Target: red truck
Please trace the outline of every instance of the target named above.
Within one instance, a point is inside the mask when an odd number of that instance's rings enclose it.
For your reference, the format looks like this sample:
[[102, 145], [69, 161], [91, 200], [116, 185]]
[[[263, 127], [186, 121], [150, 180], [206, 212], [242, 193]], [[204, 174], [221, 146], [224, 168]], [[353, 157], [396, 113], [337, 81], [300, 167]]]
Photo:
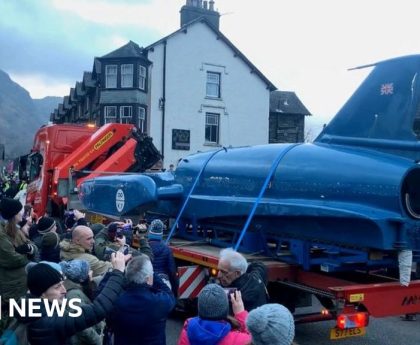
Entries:
[[32, 150], [27, 159], [27, 174], [29, 181], [27, 191], [27, 202], [33, 205], [36, 214], [43, 215], [47, 213], [51, 216], [61, 217], [66, 208], [79, 208], [77, 193], [77, 186], [86, 178], [91, 178], [100, 175], [127, 172], [141, 172], [154, 166], [162, 157], [154, 145], [151, 138], [137, 130], [132, 124], [109, 123], [99, 128], [91, 125], [57, 124], [41, 127], [36, 133]]

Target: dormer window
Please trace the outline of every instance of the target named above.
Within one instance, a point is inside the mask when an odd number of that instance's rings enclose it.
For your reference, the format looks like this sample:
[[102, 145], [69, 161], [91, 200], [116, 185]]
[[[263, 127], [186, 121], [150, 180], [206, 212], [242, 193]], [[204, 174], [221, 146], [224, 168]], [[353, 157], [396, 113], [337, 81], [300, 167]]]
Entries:
[[124, 88], [132, 88], [133, 86], [133, 65], [131, 64], [122, 64], [121, 67], [121, 87]]
[[105, 87], [108, 88], [117, 88], [117, 65], [106, 65], [105, 68]]

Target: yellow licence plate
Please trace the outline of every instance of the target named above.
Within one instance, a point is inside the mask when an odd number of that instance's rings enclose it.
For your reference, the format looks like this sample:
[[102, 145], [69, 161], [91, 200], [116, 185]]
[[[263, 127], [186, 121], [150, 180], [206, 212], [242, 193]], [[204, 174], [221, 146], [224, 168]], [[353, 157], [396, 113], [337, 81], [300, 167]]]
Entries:
[[356, 328], [342, 329], [336, 328], [332, 328], [330, 332], [330, 339], [339, 339], [356, 336], [362, 336], [366, 334], [366, 329], [363, 327], [360, 327]]

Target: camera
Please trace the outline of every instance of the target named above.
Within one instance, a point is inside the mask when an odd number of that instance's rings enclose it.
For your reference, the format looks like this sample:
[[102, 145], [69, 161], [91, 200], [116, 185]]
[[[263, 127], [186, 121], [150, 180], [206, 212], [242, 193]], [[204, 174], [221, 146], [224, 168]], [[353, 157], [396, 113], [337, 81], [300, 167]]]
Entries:
[[73, 227], [76, 222], [75, 213], [74, 215], [74, 210], [68, 210], [64, 212], [64, 223], [67, 229], [69, 229]]
[[129, 247], [126, 245], [119, 250], [118, 251], [113, 249], [109, 247], [106, 247], [104, 250], [103, 255], [103, 259], [106, 261], [110, 261], [112, 253], [116, 253], [119, 251], [126, 255], [129, 253]]
[[237, 290], [237, 288], [224, 288], [224, 290], [225, 292], [228, 297], [229, 299], [232, 293], [233, 295]]
[[111, 249], [113, 248], [106, 247], [104, 250], [103, 255], [103, 259], [106, 261], [110, 261], [112, 253], [116, 253], [116, 250]]

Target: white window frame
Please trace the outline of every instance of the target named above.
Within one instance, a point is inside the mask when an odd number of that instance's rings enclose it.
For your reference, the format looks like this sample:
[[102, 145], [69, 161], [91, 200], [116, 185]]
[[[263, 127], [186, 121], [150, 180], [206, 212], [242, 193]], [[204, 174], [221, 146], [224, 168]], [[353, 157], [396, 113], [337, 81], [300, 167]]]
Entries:
[[133, 86], [133, 64], [122, 64], [121, 67], [121, 88], [132, 88]]
[[[120, 109], [120, 123], [123, 124], [128, 124], [132, 123], [132, 106], [121, 106]], [[125, 113], [125, 109], [128, 109], [128, 115], [126, 114]]]
[[[111, 123], [115, 123], [117, 118], [117, 107], [115, 106], [105, 106], [104, 109], [104, 124]], [[115, 114], [113, 115], [109, 115], [112, 111]]]
[[138, 79], [138, 83], [139, 89], [144, 90], [145, 90], [146, 86], [146, 84], [147, 70], [145, 66], [139, 65]]
[[[216, 113], [206, 113], [205, 120], [205, 143], [208, 144], [217, 145], [219, 144], [220, 136], [220, 114]], [[209, 138], [207, 134], [208, 128], [209, 127], [216, 127], [216, 138], [212, 138], [211, 132]]]
[[105, 68], [105, 88], [117, 88], [118, 70], [118, 66], [116, 65], [106, 65]]
[[216, 98], [221, 98], [221, 73], [209, 71], [207, 71], [206, 80], [206, 95], [207, 97]]
[[143, 133], [146, 132], [145, 124], [146, 122], [146, 109], [143, 107], [138, 107], [138, 127], [139, 131]]

